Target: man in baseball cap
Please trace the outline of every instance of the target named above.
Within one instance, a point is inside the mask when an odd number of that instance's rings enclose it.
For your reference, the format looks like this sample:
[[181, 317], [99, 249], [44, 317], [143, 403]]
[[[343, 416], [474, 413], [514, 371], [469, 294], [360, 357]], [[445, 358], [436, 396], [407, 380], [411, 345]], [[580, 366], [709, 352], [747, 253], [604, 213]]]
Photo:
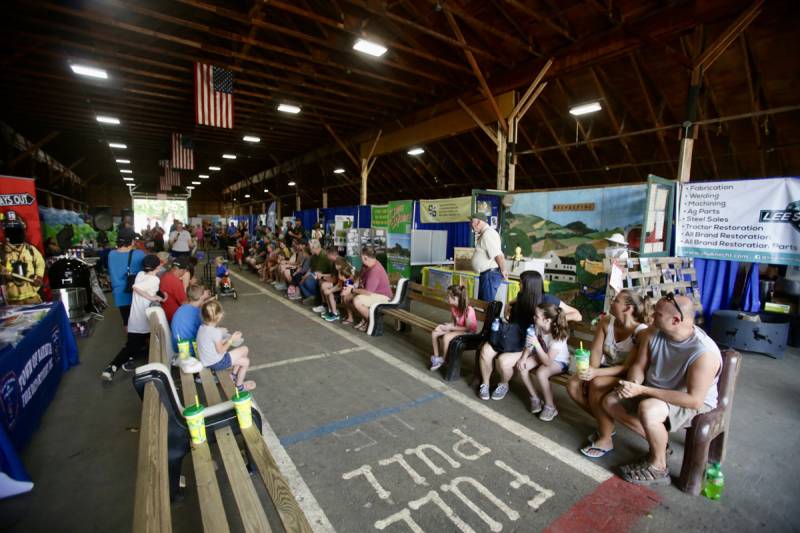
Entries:
[[478, 299], [485, 301], [494, 301], [497, 291], [503, 280], [508, 278], [505, 269], [505, 257], [502, 252], [501, 239], [497, 231], [488, 224], [486, 214], [481, 212], [473, 212], [470, 216], [471, 226], [476, 235], [475, 242], [475, 251], [472, 258], [472, 269], [480, 274], [479, 281], [479, 290]]

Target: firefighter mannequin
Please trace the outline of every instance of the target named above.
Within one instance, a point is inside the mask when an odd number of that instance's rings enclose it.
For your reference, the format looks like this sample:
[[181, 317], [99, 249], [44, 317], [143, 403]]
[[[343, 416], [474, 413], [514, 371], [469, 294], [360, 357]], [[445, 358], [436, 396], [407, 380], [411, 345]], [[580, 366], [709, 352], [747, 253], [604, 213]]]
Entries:
[[45, 272], [45, 261], [38, 249], [25, 241], [25, 225], [16, 215], [15, 211], [8, 211], [3, 222], [3, 226], [5, 238], [0, 254], [2, 269], [2, 281], [5, 291], [6, 302], [10, 305], [20, 305], [41, 303], [41, 298], [38, 292], [42, 285]]

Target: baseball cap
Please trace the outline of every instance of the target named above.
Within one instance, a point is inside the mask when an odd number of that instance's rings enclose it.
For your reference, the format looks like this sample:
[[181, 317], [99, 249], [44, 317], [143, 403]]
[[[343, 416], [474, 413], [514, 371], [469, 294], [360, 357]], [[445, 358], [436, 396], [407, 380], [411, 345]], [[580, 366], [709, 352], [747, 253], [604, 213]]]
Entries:
[[484, 222], [487, 222], [487, 217], [484, 213], [480, 212], [474, 212], [470, 215], [470, 219], [476, 219], [480, 220]]
[[172, 261], [172, 267], [177, 268], [186, 269], [190, 267], [190, 263], [188, 257], [182, 256], [178, 256], [180, 257], [175, 257]]
[[130, 228], [121, 228], [118, 233], [117, 238], [117, 245], [128, 245], [132, 243], [136, 237], [134, 230]]
[[148, 272], [152, 271], [159, 267], [161, 263], [158, 257], [155, 255], [150, 254], [145, 256], [142, 261], [142, 267], [143, 271]]

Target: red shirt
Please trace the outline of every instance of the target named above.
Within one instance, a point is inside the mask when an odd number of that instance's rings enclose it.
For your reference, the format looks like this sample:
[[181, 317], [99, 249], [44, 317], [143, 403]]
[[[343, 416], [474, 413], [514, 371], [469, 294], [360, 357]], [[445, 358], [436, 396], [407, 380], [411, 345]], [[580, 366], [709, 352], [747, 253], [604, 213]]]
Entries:
[[171, 272], [167, 272], [162, 275], [160, 283], [160, 290], [167, 296], [167, 300], [161, 303], [167, 319], [170, 323], [176, 310], [186, 301], [186, 293], [182, 282], [180, 278]]

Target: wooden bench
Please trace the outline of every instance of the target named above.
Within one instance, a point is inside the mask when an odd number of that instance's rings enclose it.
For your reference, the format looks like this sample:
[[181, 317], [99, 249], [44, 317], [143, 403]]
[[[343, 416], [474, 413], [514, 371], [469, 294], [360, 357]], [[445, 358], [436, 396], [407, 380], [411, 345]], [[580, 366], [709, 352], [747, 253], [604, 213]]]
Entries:
[[[138, 368], [134, 383], [148, 398], [154, 395], [147, 390], [155, 390], [155, 398], [170, 426], [174, 426], [176, 417], [180, 419], [180, 440], [186, 446], [175, 446], [164, 439], [154, 442], [152, 438], [147, 438], [147, 448], [151, 451], [143, 462], [140, 450], [140, 472], [137, 478], [137, 496], [134, 513], [134, 531], [169, 531], [171, 527], [169, 516], [170, 490], [161, 491], [140, 501], [139, 490], [148, 491], [151, 480], [146, 475], [150, 468], [157, 468], [166, 475], [168, 462], [172, 473], [179, 474], [182, 458], [190, 449], [195, 476], [202, 523], [205, 531], [222, 532], [230, 531], [228, 517], [237, 510], [243, 529], [249, 532], [271, 531], [267, 514], [246, 465], [253, 465], [262, 479], [285, 532], [310, 532], [311, 528], [261, 436], [261, 414], [254, 402], [253, 409], [253, 425], [243, 430], [239, 427], [233, 407], [229, 399], [235, 390], [228, 371], [221, 371], [216, 375], [205, 368], [200, 372], [201, 388], [196, 387], [194, 375], [181, 373], [181, 395], [186, 406], [194, 402], [197, 395], [206, 407], [207, 442], [200, 444], [190, 444], [189, 436], [181, 416], [175, 414], [176, 408], [181, 408], [168, 369], [160, 364]], [[151, 362], [165, 363], [168, 359], [167, 348], [171, 342], [169, 332], [164, 330], [155, 316], [151, 314]], [[223, 468], [219, 470], [225, 472], [236, 505], [235, 509], [225, 508], [212, 454], [215, 443]], [[247, 449], [247, 463], [243, 459], [236, 437], [240, 433]], [[145, 518], [156, 507], [163, 517], [156, 522]], [[143, 412], [143, 429], [147, 421]], [[158, 459], [153, 461], [147, 459], [152, 456]]]
[[[487, 302], [475, 299], [470, 299], [470, 304], [475, 310], [477, 320], [483, 322], [482, 329], [476, 333], [459, 336], [450, 343], [447, 354], [447, 366], [445, 370], [445, 377], [449, 382], [460, 378], [461, 358], [464, 350], [476, 350], [487, 337], [493, 320], [499, 316], [502, 306], [501, 302]], [[410, 302], [415, 301], [449, 311], [450, 307], [446, 300], [446, 292], [428, 289], [417, 283], [409, 282], [407, 293], [407, 305], [403, 308], [398, 307], [384, 311], [384, 315], [394, 318], [397, 324], [396, 331], [402, 331], [408, 326], [417, 328], [431, 333], [440, 322], [430, 320], [410, 311]]]

